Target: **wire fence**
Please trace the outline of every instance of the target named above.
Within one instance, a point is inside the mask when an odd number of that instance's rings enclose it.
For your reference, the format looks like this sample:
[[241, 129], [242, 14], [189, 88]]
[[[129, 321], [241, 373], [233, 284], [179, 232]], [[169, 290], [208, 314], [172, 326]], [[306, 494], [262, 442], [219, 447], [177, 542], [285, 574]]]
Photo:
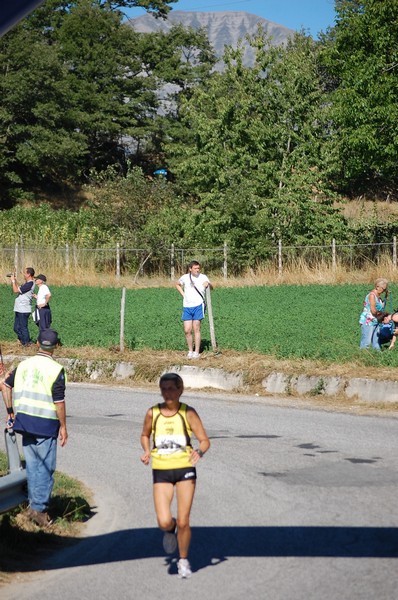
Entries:
[[[178, 248], [173, 244], [168, 248], [159, 249], [135, 248], [124, 247], [119, 243], [112, 247], [100, 248], [86, 248], [68, 244], [56, 247], [34, 247], [26, 246], [20, 241], [13, 246], [0, 248], [0, 265], [9, 273], [15, 268], [20, 272], [24, 267], [33, 265], [36, 270], [53, 272], [88, 271], [112, 274], [117, 277], [128, 275], [137, 279], [144, 276], [153, 276], [168, 277], [173, 280], [186, 270], [188, 263], [192, 260], [197, 260], [204, 265], [206, 272], [227, 278], [229, 274], [238, 275], [233, 252], [229, 250], [227, 243], [220, 247], [206, 248]], [[285, 270], [295, 268], [299, 264], [311, 269], [321, 264], [335, 270], [339, 266], [353, 270], [390, 261], [392, 268], [397, 269], [397, 240], [395, 236], [390, 242], [351, 244], [339, 244], [334, 239], [330, 245], [283, 245], [282, 240], [276, 245], [270, 247], [266, 258], [249, 267], [273, 268], [281, 276]]]

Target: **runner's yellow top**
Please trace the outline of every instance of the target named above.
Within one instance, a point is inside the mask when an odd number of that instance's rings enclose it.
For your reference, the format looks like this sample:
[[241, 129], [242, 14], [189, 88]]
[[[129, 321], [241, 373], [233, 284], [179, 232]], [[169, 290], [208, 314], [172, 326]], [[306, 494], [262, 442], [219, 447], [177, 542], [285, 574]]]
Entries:
[[152, 426], [153, 448], [151, 453], [153, 469], [172, 469], [192, 467], [189, 457], [192, 451], [191, 440], [192, 431], [189, 424], [186, 416], [188, 405], [181, 403], [179, 409], [174, 415], [167, 417], [160, 412], [160, 405], [152, 406]]

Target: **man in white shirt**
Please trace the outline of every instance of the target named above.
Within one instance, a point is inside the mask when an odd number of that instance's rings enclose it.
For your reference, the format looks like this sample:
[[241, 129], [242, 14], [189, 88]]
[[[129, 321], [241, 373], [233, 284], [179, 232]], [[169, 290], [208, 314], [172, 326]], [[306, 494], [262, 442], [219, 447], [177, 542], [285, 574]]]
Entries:
[[36, 306], [39, 310], [39, 314], [40, 318], [38, 324], [40, 331], [50, 328], [52, 320], [51, 311], [50, 307], [49, 302], [51, 296], [51, 292], [46, 284], [47, 279], [45, 275], [39, 274], [36, 278], [36, 284], [39, 288], [37, 293], [32, 296], [36, 298]]
[[200, 273], [201, 266], [198, 261], [191, 261], [188, 268], [188, 272], [180, 278], [176, 286], [177, 290], [183, 296], [183, 308], [182, 319], [184, 328], [184, 332], [188, 347], [188, 351], [187, 358], [192, 359], [199, 358], [201, 339], [201, 322], [204, 318], [205, 314], [205, 291], [208, 286], [212, 289], [214, 289], [206, 275]]

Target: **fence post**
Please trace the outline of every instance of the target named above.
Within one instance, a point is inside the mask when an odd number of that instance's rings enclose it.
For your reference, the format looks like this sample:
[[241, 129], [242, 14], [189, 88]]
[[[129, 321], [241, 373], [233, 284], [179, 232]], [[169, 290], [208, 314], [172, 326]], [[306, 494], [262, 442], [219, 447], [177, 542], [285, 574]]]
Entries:
[[66, 270], [68, 273], [69, 269], [69, 245], [70, 244], [66, 243], [65, 250], [65, 264]]
[[336, 269], [336, 242], [334, 238], [332, 240], [332, 270], [335, 271]]
[[206, 296], [207, 308], [209, 323], [211, 341], [213, 352], [217, 352], [217, 344], [215, 335], [213, 315], [212, 310], [211, 297], [210, 286], [206, 286]]
[[125, 307], [126, 289], [124, 286], [122, 289], [121, 307], [120, 318], [120, 351], [124, 353], [124, 331], [125, 311]]
[[18, 242], [16, 242], [15, 246], [14, 263], [14, 269], [17, 270], [18, 268]]
[[120, 278], [120, 246], [119, 242], [117, 242], [116, 249], [116, 277], [119, 278]]
[[223, 277], [226, 281], [227, 277], [227, 251], [228, 249], [226, 241], [224, 243], [223, 254], [224, 258], [223, 267]]
[[280, 278], [282, 275], [282, 241], [283, 240], [279, 239], [278, 244], [278, 274]]
[[171, 249], [170, 268], [170, 277], [172, 281], [175, 279], [175, 246], [173, 242], [171, 245]]
[[75, 244], [73, 244], [73, 251], [74, 267], [76, 271], [78, 263], [77, 260], [77, 249]]
[[24, 263], [25, 261], [24, 256], [24, 252], [23, 237], [24, 236], [20, 235], [20, 243], [19, 254], [20, 266], [17, 262], [15, 266], [20, 267], [21, 272], [23, 272], [24, 268]]
[[393, 268], [396, 269], [397, 267], [397, 239], [395, 235], [393, 238]]

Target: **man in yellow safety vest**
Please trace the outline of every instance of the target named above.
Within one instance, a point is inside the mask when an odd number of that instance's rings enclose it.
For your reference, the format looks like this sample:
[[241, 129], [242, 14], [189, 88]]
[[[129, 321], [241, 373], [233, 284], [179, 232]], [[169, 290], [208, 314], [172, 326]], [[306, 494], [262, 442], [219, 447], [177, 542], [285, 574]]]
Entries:
[[1, 387], [9, 419], [8, 423], [16, 432], [21, 434], [27, 474], [29, 507], [25, 515], [40, 527], [45, 527], [52, 523], [47, 511], [54, 482], [53, 476], [56, 466], [57, 439], [59, 438], [61, 447], [66, 444], [68, 436], [66, 425], [65, 395], [66, 377], [64, 367], [53, 359], [53, 352], [60, 342], [57, 332], [51, 329], [46, 329], [39, 332], [37, 354], [21, 362], [5, 379]]

